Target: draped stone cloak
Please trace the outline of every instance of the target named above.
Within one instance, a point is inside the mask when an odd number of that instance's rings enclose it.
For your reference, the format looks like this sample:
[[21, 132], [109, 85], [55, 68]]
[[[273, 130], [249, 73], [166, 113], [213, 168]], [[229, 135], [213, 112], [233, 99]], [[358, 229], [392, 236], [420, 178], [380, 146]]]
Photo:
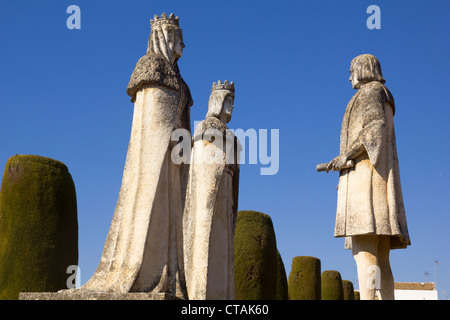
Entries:
[[[234, 234], [238, 204], [239, 174], [239, 156], [241, 149], [240, 143], [233, 133], [219, 120], [213, 117], [207, 117], [204, 121], [200, 122], [196, 128], [193, 139], [194, 143], [191, 156], [190, 172], [183, 220], [184, 224], [184, 249], [186, 280], [188, 295], [189, 299], [197, 300], [212, 299], [218, 300], [225, 299], [234, 299]], [[212, 134], [215, 139], [210, 139]]]
[[[337, 211], [335, 229], [335, 237], [349, 237], [356, 235], [370, 234], [391, 236], [391, 249], [404, 248], [410, 244], [400, 181], [399, 165], [397, 153], [393, 118], [395, 111], [395, 103], [392, 95], [382, 83], [374, 81], [365, 85], [352, 97], [346, 109], [342, 124], [340, 143], [340, 155], [352, 147], [363, 144], [365, 149], [361, 155], [354, 159], [356, 165], [352, 168], [341, 170], [339, 179]], [[347, 238], [345, 244], [346, 249], [351, 248], [351, 241]]]
[[182, 242], [182, 217], [188, 173], [186, 165], [175, 165], [171, 160], [171, 133], [178, 128], [190, 129], [190, 107], [193, 103], [188, 87], [180, 75], [177, 64], [172, 65], [164, 57], [152, 54], [148, 54], [139, 59], [131, 77], [127, 90], [134, 105], [133, 122], [120, 193], [99, 266], [93, 276], [82, 288], [99, 291], [140, 292], [166, 293], [184, 298], [186, 297], [183, 269]]

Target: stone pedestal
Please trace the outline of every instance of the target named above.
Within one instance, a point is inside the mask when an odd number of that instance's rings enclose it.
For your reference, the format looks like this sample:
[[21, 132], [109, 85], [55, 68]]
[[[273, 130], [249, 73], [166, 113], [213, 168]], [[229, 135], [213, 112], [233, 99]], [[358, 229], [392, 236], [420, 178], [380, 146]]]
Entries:
[[82, 290], [78, 290], [70, 292], [22, 292], [19, 296], [19, 300], [181, 300], [174, 296], [164, 293], [149, 293], [139, 292], [131, 293], [109, 292], [98, 292]]

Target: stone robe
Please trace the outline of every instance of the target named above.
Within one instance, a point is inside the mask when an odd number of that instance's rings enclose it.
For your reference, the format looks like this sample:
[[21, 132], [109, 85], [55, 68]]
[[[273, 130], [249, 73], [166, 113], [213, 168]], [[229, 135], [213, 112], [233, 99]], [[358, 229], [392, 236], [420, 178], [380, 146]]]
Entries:
[[139, 60], [131, 77], [127, 91], [134, 103], [133, 122], [120, 193], [99, 266], [93, 276], [82, 288], [97, 291], [167, 293], [182, 298], [186, 297], [183, 269], [182, 243], [182, 219], [188, 170], [184, 165], [175, 165], [171, 160], [171, 133], [178, 128], [184, 128], [190, 131], [189, 109], [192, 104], [189, 88], [182, 79], [176, 64], [172, 66], [164, 57], [147, 54]]
[[[339, 179], [337, 212], [335, 230], [335, 237], [346, 237], [366, 234], [391, 235], [391, 249], [404, 248], [410, 243], [401, 188], [399, 168], [396, 145], [393, 118], [395, 111], [394, 99], [388, 89], [380, 82], [374, 81], [365, 85], [352, 97], [346, 109], [342, 125], [340, 143], [340, 154], [344, 153], [348, 148], [363, 144], [365, 149], [364, 153], [354, 159], [356, 165], [352, 168], [341, 170]], [[346, 238], [345, 247], [351, 249], [351, 241]]]
[[[190, 172], [183, 220], [184, 224], [184, 249], [186, 280], [188, 295], [189, 299], [196, 300], [215, 299], [213, 300], [234, 299], [234, 234], [238, 204], [239, 166], [238, 160], [241, 147], [234, 135], [221, 121], [213, 117], [208, 117], [197, 126], [194, 135], [194, 143], [191, 156]], [[226, 147], [233, 147], [233, 156], [226, 162]], [[214, 143], [210, 142], [209, 133], [216, 132]], [[224, 140], [219, 141], [221, 137], [226, 137], [227, 144]]]

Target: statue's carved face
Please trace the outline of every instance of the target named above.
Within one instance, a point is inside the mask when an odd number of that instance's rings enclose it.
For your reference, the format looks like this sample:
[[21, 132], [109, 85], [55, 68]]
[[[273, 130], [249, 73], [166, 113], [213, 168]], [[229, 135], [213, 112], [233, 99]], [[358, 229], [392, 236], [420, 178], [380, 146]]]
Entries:
[[232, 96], [228, 95], [225, 100], [223, 106], [222, 112], [225, 116], [225, 123], [227, 123], [231, 120], [233, 108], [234, 108], [234, 99]]
[[179, 58], [182, 56], [183, 50], [185, 46], [183, 41], [182, 30], [180, 29], [179, 28], [176, 32], [173, 49], [173, 53], [175, 58]]
[[352, 87], [355, 89], [359, 89], [360, 87], [360, 82], [357, 78], [357, 74], [352, 67], [350, 70], [350, 76], [349, 80], [352, 84]]
[[234, 92], [227, 90], [216, 90], [211, 92], [210, 98], [208, 102], [208, 110], [207, 117], [214, 117], [220, 120], [224, 124], [228, 123], [231, 119], [232, 113], [234, 106], [233, 107], [234, 99]]

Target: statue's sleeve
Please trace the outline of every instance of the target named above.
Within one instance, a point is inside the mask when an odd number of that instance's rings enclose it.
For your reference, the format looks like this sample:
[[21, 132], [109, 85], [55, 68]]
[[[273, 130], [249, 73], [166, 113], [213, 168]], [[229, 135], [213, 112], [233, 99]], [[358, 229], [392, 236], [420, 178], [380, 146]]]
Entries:
[[365, 94], [361, 96], [361, 108], [363, 120], [363, 126], [358, 140], [363, 144], [366, 151], [373, 166], [377, 167], [378, 163], [383, 156], [384, 144], [386, 140], [386, 125], [384, 107], [391, 107], [385, 103], [389, 100], [383, 85], [375, 85], [367, 88]]

